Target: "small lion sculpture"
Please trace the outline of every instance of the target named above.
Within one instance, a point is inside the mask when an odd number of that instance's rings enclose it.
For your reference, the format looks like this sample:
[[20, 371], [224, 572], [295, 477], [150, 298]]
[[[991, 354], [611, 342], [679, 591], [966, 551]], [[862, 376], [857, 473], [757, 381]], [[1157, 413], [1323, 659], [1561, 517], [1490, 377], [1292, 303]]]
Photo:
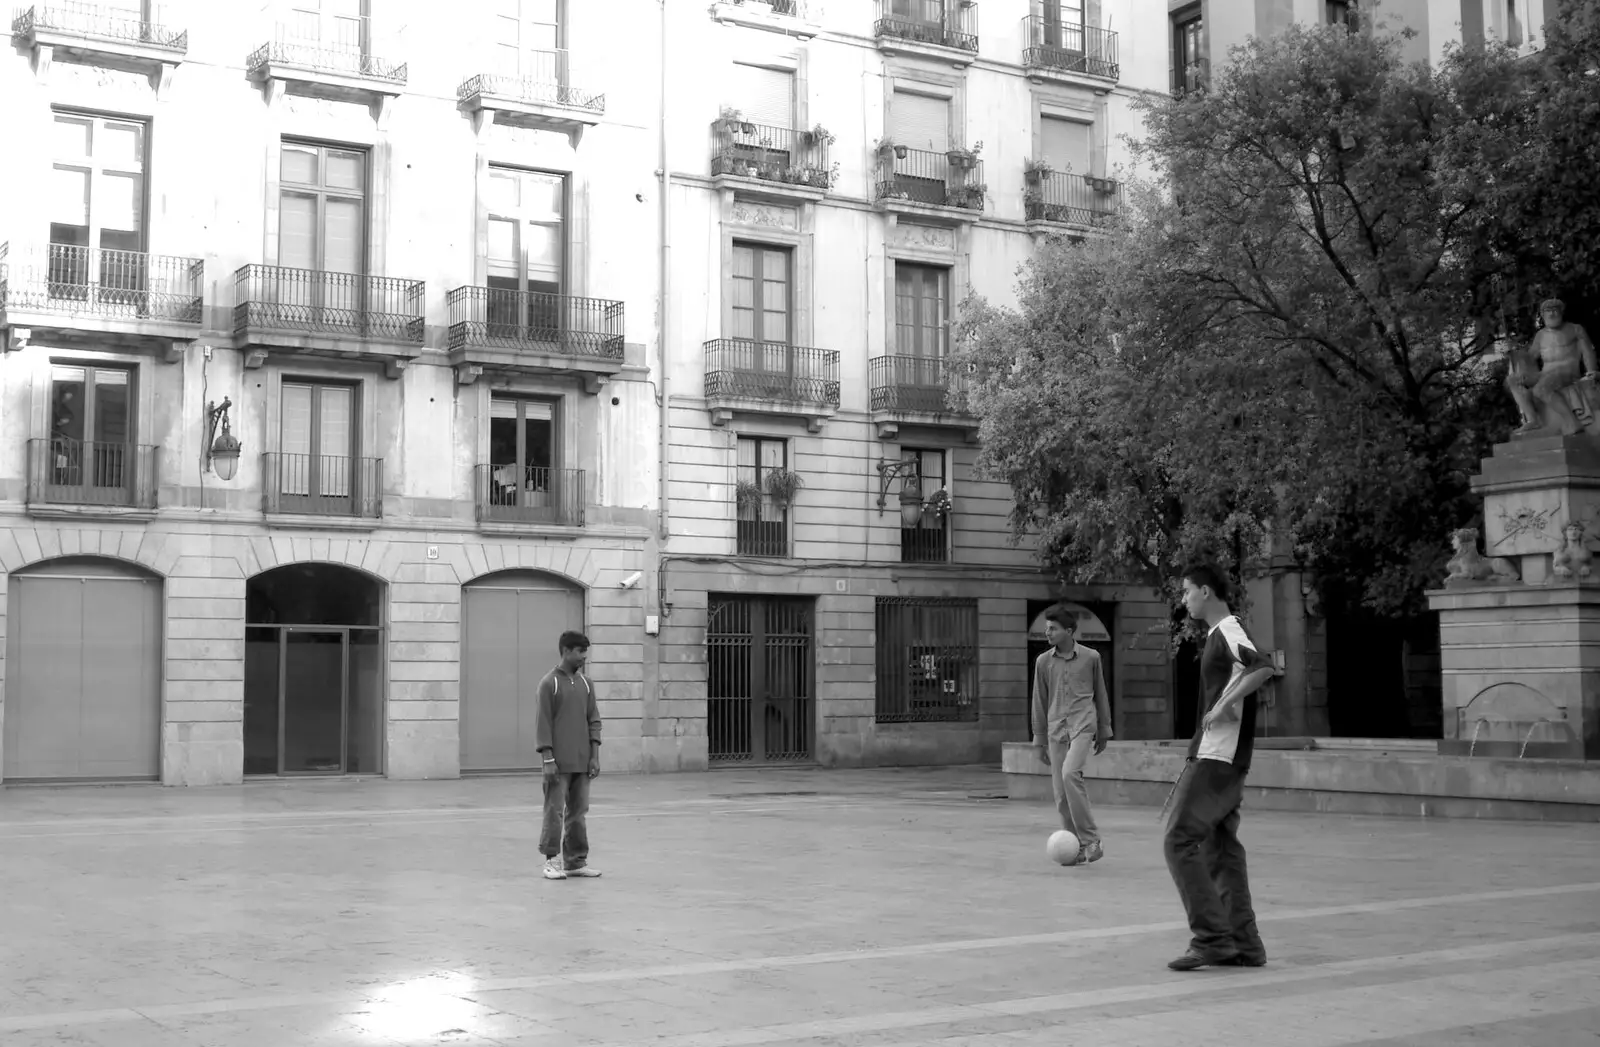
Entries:
[[1592, 573], [1591, 563], [1595, 555], [1587, 548], [1584, 540], [1585, 528], [1581, 522], [1571, 521], [1563, 528], [1564, 542], [1562, 548], [1553, 554], [1552, 573], [1555, 578], [1584, 580], [1589, 579]]
[[1478, 552], [1477, 545], [1478, 532], [1476, 528], [1466, 527], [1452, 532], [1451, 539], [1455, 554], [1449, 561], [1446, 583], [1511, 582], [1521, 580], [1517, 570], [1508, 559], [1500, 557], [1487, 558]]

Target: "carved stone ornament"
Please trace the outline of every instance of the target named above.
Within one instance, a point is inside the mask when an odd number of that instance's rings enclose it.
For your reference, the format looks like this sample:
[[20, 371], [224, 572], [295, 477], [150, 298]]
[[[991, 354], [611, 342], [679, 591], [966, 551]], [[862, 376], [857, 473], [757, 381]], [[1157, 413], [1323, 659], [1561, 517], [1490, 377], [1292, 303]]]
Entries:
[[900, 221], [893, 226], [893, 241], [897, 246], [923, 248], [951, 251], [956, 249], [956, 234], [954, 229]]
[[123, 93], [141, 95], [152, 95], [153, 87], [149, 74], [128, 70], [75, 62], [56, 61], [53, 65], [51, 77], [60, 86], [92, 88], [98, 90], [112, 90]]
[[1511, 584], [1520, 581], [1520, 576], [1516, 568], [1509, 560], [1500, 557], [1486, 558], [1477, 549], [1478, 529], [1469, 527], [1458, 529], [1452, 533], [1451, 540], [1454, 553], [1448, 564], [1448, 574], [1445, 581], [1446, 586]]
[[733, 222], [738, 224], [790, 230], [798, 230], [798, 213], [794, 208], [740, 201], [735, 201], [731, 210], [730, 217]]
[[1584, 523], [1570, 520], [1563, 529], [1563, 545], [1552, 557], [1552, 578], [1567, 581], [1585, 581], [1591, 578], [1594, 555], [1586, 546]]

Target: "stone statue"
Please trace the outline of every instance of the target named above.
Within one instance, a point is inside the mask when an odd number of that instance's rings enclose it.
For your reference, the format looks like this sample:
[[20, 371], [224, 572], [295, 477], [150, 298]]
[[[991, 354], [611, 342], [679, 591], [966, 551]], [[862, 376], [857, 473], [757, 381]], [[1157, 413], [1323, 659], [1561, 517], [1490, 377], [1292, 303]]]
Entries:
[[[1552, 419], [1563, 435], [1573, 435], [1583, 427], [1574, 411], [1574, 406], [1583, 406], [1587, 415], [1593, 415], [1586, 401], [1592, 388], [1591, 380], [1600, 368], [1597, 364], [1595, 347], [1582, 326], [1564, 321], [1564, 302], [1553, 298], [1540, 303], [1540, 312], [1544, 325], [1536, 334], [1527, 349], [1513, 351], [1507, 385], [1519, 408], [1523, 423], [1514, 433], [1525, 434], [1547, 429]], [[1572, 393], [1579, 397], [1576, 405], [1568, 401]]]
[[1509, 560], [1501, 557], [1486, 558], [1477, 551], [1478, 530], [1467, 526], [1452, 532], [1451, 539], [1455, 554], [1448, 563], [1449, 572], [1446, 579], [1446, 587], [1453, 584], [1491, 582], [1498, 583], [1519, 581], [1520, 577], [1516, 569]]
[[1562, 548], [1553, 555], [1552, 571], [1554, 578], [1587, 580], [1592, 574], [1591, 562], [1594, 554], [1585, 545], [1584, 538], [1585, 528], [1581, 522], [1571, 521], [1563, 528], [1564, 542]]

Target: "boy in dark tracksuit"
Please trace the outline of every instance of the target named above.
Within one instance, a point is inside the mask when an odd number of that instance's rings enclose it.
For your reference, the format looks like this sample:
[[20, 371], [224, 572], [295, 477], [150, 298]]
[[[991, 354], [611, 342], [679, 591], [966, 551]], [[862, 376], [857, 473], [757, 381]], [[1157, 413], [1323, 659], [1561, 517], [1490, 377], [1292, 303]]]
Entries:
[[567, 631], [559, 639], [561, 663], [542, 679], [538, 687], [537, 749], [542, 756], [544, 809], [539, 851], [545, 856], [544, 877], [555, 880], [602, 875], [587, 864], [588, 844], [585, 820], [589, 804], [590, 781], [599, 774], [599, 751], [602, 725], [592, 687], [582, 670], [587, 660], [590, 643], [582, 633]]

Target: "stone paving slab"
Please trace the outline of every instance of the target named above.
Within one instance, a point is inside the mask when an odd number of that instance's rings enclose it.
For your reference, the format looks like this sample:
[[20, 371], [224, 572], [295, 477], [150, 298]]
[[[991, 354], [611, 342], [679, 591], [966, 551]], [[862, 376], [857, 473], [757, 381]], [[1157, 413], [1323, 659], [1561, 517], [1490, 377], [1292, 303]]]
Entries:
[[141, 1047], [452, 1044], [474, 1047], [751, 1047], [1023, 1047], [1047, 1044], [1407, 1045], [1600, 1045], [1600, 827], [1582, 824], [1443, 821], [1247, 811], [1242, 829], [1270, 965], [1260, 970], [1167, 971], [1188, 936], [1160, 852], [1156, 809], [1112, 806], [1099, 812], [1108, 858], [1088, 868], [1056, 868], [1042, 856], [1053, 810], [1007, 800], [998, 770], [962, 768], [855, 771], [792, 770], [601, 778], [590, 828], [600, 880], [548, 882], [539, 878], [537, 780], [513, 777], [441, 782], [334, 781], [251, 784], [223, 789], [9, 788], [0, 793], [0, 1044]]

